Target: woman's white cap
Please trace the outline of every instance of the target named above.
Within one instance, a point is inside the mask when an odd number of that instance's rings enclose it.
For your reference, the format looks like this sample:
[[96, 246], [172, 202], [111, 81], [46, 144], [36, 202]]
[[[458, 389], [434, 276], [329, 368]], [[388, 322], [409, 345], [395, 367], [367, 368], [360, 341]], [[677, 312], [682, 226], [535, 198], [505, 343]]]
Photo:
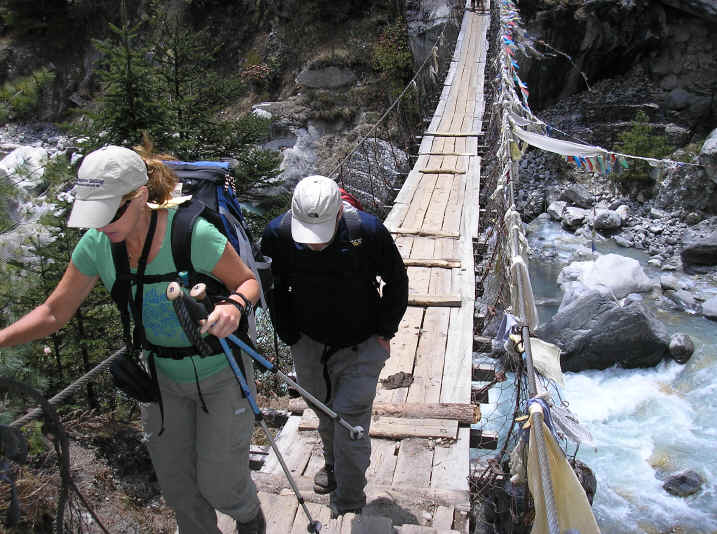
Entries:
[[147, 183], [148, 178], [146, 165], [141, 157], [134, 151], [120, 146], [106, 146], [87, 155], [83, 160], [78, 172], [77, 182], [73, 191], [75, 199], [71, 213], [67, 223], [68, 227], [99, 228], [108, 224], [116, 213], [123, 196], [137, 189]]
[[341, 199], [338, 184], [325, 176], [313, 175], [300, 180], [295, 188], [292, 199], [292, 217], [291, 226], [292, 236], [295, 242], [308, 244], [327, 243], [333, 238], [336, 226], [338, 212], [341, 205]]

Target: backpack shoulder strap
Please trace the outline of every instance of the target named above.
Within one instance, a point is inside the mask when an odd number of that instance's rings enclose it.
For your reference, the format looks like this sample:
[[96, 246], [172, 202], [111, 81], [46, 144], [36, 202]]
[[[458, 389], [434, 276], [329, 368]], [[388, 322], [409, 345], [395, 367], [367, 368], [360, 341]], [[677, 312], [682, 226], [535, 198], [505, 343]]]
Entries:
[[278, 233], [281, 238], [289, 241], [293, 240], [291, 232], [292, 213], [289, 209], [282, 217], [279, 226]]
[[342, 217], [347, 227], [349, 235], [349, 239], [355, 247], [361, 244], [359, 243], [354, 242], [362, 238], [361, 223], [360, 215], [358, 210], [347, 202], [343, 202], [343, 212]]
[[192, 231], [197, 219], [205, 210], [205, 206], [201, 201], [193, 200], [182, 204], [178, 207], [173, 220], [171, 234], [171, 246], [174, 262], [178, 272], [186, 271], [188, 272], [193, 270], [191, 259], [191, 243]]

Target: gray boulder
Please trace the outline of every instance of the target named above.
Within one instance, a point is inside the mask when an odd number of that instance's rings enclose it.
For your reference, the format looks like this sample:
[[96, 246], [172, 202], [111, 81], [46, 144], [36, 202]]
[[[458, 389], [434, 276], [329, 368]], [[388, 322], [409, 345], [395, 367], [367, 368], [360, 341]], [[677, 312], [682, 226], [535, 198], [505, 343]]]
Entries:
[[567, 204], [565, 201], [561, 201], [552, 201], [548, 207], [547, 212], [553, 220], [558, 221], [562, 220], [563, 213], [566, 208]]
[[607, 232], [611, 232], [619, 229], [622, 223], [622, 218], [617, 211], [609, 210], [603, 209], [605, 210], [599, 210], [596, 214], [594, 222], [594, 226], [596, 230]]
[[570, 204], [586, 209], [592, 207], [594, 201], [593, 196], [588, 189], [580, 184], [572, 184], [565, 189], [561, 195], [560, 200], [564, 200]]
[[689, 360], [693, 353], [695, 348], [692, 339], [686, 334], [680, 333], [676, 333], [671, 336], [669, 346], [670, 354], [674, 360], [681, 364], [685, 363]]
[[685, 497], [693, 494], [699, 491], [703, 483], [703, 479], [699, 474], [692, 470], [684, 470], [669, 477], [662, 487], [669, 493], [676, 496]]
[[561, 348], [561, 366], [564, 371], [580, 371], [590, 369], [603, 369], [616, 365], [627, 368], [656, 366], [668, 353], [669, 337], [664, 327], [648, 310], [640, 298], [627, 297], [621, 305], [614, 299], [597, 291], [589, 291], [562, 307], [552, 319], [537, 329], [536, 336]]
[[687, 272], [704, 272], [717, 264], [717, 217], [712, 217], [702, 221], [686, 230], [682, 237], [683, 246], [680, 254], [684, 267]]
[[574, 207], [569, 207], [564, 210], [562, 219], [561, 223], [564, 229], [574, 229], [584, 223], [587, 213], [585, 209]]

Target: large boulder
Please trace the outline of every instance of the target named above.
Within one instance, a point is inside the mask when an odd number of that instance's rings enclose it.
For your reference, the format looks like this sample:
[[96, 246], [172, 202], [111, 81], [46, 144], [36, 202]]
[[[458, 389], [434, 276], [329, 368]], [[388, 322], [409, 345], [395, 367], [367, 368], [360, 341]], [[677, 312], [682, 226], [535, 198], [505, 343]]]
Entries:
[[593, 290], [586, 293], [561, 308], [552, 319], [536, 330], [536, 336], [561, 348], [561, 366], [563, 370], [575, 372], [590, 369], [603, 369], [616, 365], [627, 368], [656, 366], [669, 352], [669, 337], [664, 326], [651, 314], [639, 297], [629, 297], [622, 303], [603, 293]]
[[557, 280], [564, 292], [563, 302], [569, 301], [571, 296], [591, 290], [596, 290], [611, 295], [618, 300], [632, 293], [649, 292], [655, 285], [645, 273], [637, 260], [616, 254], [600, 255], [595, 261], [582, 261], [574, 262], [562, 269]]
[[717, 217], [712, 217], [702, 221], [686, 230], [682, 237], [682, 243], [681, 258], [686, 272], [703, 272], [717, 265]]

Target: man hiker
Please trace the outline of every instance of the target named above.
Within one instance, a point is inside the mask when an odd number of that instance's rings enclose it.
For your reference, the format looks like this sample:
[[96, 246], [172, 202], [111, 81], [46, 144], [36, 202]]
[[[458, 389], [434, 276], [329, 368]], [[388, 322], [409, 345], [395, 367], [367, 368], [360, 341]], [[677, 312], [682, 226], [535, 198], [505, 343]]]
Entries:
[[333, 180], [322, 176], [309, 176], [298, 183], [293, 194], [291, 210], [271, 221], [264, 231], [261, 247], [264, 254], [271, 257], [275, 288], [270, 298], [271, 317], [278, 335], [290, 346], [299, 384], [328, 405], [352, 426], [361, 426], [365, 431], [362, 438], [353, 440], [346, 429], [318, 410], [320, 436], [322, 440], [325, 464], [313, 479], [316, 493], [331, 493], [330, 504], [334, 518], [347, 512], [359, 513], [366, 502], [364, 490], [371, 449], [369, 434], [372, 407], [379, 374], [390, 354], [390, 342], [407, 307], [408, 280], [404, 263], [390, 234], [378, 218], [355, 208], [341, 199], [339, 188]]

